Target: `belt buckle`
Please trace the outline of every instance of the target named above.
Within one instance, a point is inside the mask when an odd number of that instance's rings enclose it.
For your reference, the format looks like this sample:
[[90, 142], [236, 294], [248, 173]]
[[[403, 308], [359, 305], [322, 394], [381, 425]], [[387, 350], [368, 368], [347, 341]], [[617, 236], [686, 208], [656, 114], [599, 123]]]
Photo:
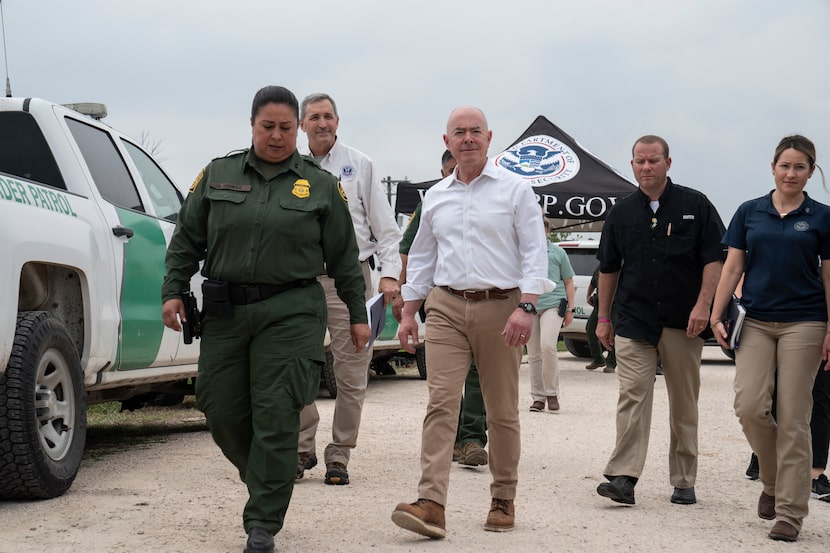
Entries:
[[248, 304], [257, 302], [261, 301], [262, 297], [260, 290], [258, 285], [252, 284], [247, 284], [242, 286], [243, 288], [245, 297]]
[[[462, 297], [466, 300], [473, 300], [473, 301], [477, 300], [476, 294], [478, 294], [481, 292], [478, 290], [464, 290], [462, 294]], [[470, 296], [468, 298], [468, 294], [469, 292]]]

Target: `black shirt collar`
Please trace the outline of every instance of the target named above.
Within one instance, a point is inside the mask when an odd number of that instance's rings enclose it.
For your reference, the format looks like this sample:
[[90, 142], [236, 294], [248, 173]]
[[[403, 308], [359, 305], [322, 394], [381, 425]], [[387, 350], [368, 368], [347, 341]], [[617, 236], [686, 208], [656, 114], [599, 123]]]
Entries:
[[[658, 200], [661, 206], [666, 201], [667, 201], [671, 194], [673, 186], [673, 184], [670, 178], [671, 177], [667, 177], [666, 187]], [[640, 200], [644, 206], [649, 206], [652, 200], [638, 187], [637, 192], [640, 196]]]

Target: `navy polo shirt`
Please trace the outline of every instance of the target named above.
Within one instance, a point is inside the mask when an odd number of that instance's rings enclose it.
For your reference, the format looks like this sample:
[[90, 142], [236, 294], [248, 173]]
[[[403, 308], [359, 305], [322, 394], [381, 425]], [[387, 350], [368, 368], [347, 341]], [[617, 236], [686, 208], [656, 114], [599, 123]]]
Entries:
[[[674, 183], [668, 178], [667, 186], [659, 201], [659, 207], [656, 213], [651, 210], [649, 198], [639, 190], [620, 200], [609, 210], [603, 228], [598, 254], [601, 273], [620, 272], [615, 298], [616, 315], [614, 321], [614, 332], [623, 337], [644, 340], [654, 345], [658, 343], [664, 327], [686, 330], [690, 313], [696, 302], [700, 291], [704, 266], [712, 262], [723, 261], [724, 249], [720, 242], [724, 231], [723, 224], [715, 208], [703, 193]], [[708, 327], [702, 337], [712, 336]]]
[[800, 207], [781, 218], [772, 203], [772, 193], [743, 203], [735, 213], [723, 238], [723, 245], [746, 251], [745, 274], [742, 290], [742, 302], [746, 308], [748, 318], [769, 322], [827, 321], [827, 313], [819, 262], [830, 258], [830, 207], [813, 200], [805, 194], [805, 198]]

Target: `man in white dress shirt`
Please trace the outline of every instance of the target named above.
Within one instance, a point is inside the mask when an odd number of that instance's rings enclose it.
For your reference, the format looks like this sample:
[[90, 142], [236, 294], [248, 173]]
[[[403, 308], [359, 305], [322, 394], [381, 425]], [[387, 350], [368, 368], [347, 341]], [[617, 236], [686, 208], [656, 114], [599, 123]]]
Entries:
[[[307, 135], [309, 149], [300, 153], [313, 156], [321, 166], [339, 179], [347, 200], [359, 249], [359, 256], [364, 272], [367, 300], [372, 296], [370, 266], [374, 252], [378, 255], [381, 274], [378, 292], [383, 293], [386, 305], [401, 291], [397, 280], [402, 269], [398, 249], [401, 233], [372, 162], [365, 154], [342, 143], [337, 136], [339, 118], [334, 100], [328, 94], [311, 94], [301, 102], [300, 126]], [[341, 485], [349, 484], [348, 465], [351, 450], [356, 446], [372, 353], [370, 348], [355, 354], [350, 335], [349, 311], [337, 295], [333, 280], [325, 275], [318, 278], [326, 292], [329, 328], [337, 389], [332, 426], [332, 442], [325, 447], [326, 484]], [[301, 410], [297, 479], [302, 478], [304, 472], [317, 464], [315, 437], [319, 419], [316, 403]]]
[[429, 537], [442, 538], [446, 535], [444, 514], [461, 393], [471, 360], [475, 357], [486, 409], [490, 444], [491, 506], [483, 529], [493, 531], [513, 530], [520, 444], [518, 401], [518, 374], [523, 347], [530, 337], [537, 297], [555, 287], [547, 277], [547, 253], [542, 215], [531, 186], [488, 159], [487, 152], [492, 135], [481, 109], [461, 106], [450, 113], [444, 142], [459, 164], [453, 173], [431, 188], [423, 200], [420, 228], [408, 255], [407, 282], [402, 288], [405, 302], [398, 336], [402, 347], [412, 352], [419, 336], [415, 315], [426, 298], [426, 347], [429, 399], [422, 432], [421, 473], [416, 503], [399, 503], [391, 517], [398, 526]]

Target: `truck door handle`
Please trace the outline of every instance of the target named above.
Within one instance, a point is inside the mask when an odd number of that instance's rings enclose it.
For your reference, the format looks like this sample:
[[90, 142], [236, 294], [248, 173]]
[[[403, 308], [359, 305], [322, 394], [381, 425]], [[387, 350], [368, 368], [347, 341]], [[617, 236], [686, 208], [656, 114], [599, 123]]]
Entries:
[[125, 237], [128, 239], [132, 238], [135, 232], [130, 228], [121, 226], [117, 226], [112, 228], [113, 234], [117, 237]]

